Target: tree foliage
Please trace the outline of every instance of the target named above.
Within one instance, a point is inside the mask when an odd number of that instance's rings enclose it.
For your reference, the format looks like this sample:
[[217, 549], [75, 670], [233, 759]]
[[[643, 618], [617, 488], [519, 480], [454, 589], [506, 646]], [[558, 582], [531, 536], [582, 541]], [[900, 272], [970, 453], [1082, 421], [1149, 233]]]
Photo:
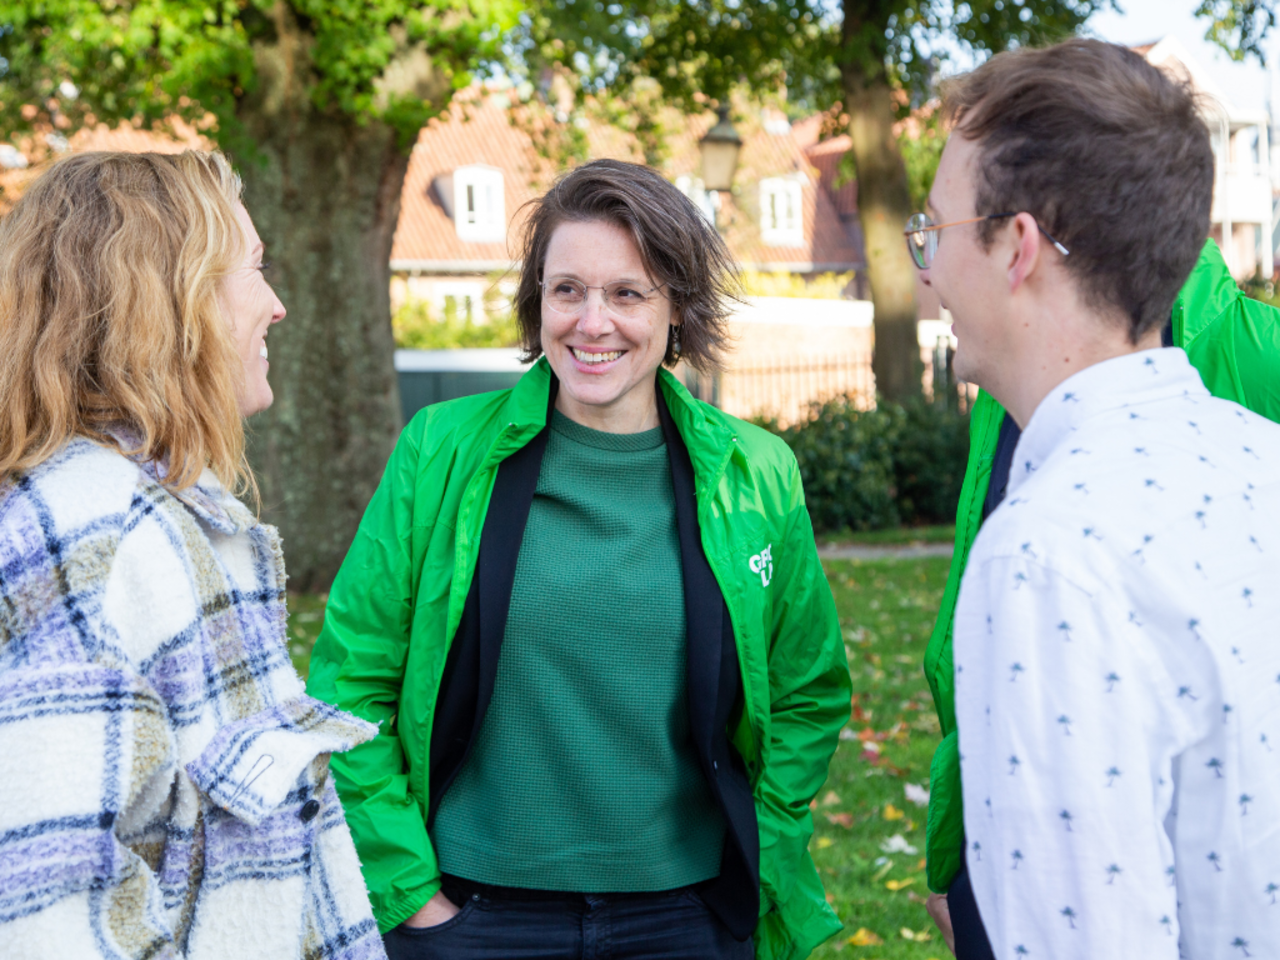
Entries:
[[1267, 58], [1262, 44], [1267, 35], [1276, 25], [1275, 0], [1201, 0], [1196, 10], [1196, 16], [1207, 19], [1210, 23], [1205, 35], [1206, 39], [1219, 45], [1235, 60], [1242, 60], [1251, 55], [1265, 63]]
[[850, 0], [840, 4], [817, 0], [636, 0], [625, 3], [601, 3], [596, 0], [557, 0], [525, 13], [514, 41], [531, 71], [551, 63], [570, 65], [588, 90], [619, 87], [642, 75], [659, 81], [667, 98], [701, 110], [708, 101], [726, 103], [730, 89], [742, 84], [767, 93], [783, 87], [797, 110], [823, 111], [842, 100], [841, 65], [854, 64], [868, 77], [878, 77], [911, 94], [904, 107], [928, 97], [936, 72], [955, 43], [981, 55], [1017, 46], [1043, 44], [1073, 33], [1098, 10], [1115, 5], [1115, 0]]
[[46, 125], [70, 130], [89, 122], [133, 120], [155, 127], [176, 116], [200, 125], [223, 145], [244, 147], [236, 109], [261, 83], [254, 52], [277, 43], [287, 31], [304, 38], [293, 56], [305, 63], [303, 80], [311, 104], [321, 112], [389, 123], [407, 144], [427, 120], [447, 104], [452, 91], [469, 82], [471, 72], [499, 56], [501, 30], [515, 23], [516, 0], [365, 0], [359, 3], [307, 0], [0, 0], [0, 137]]

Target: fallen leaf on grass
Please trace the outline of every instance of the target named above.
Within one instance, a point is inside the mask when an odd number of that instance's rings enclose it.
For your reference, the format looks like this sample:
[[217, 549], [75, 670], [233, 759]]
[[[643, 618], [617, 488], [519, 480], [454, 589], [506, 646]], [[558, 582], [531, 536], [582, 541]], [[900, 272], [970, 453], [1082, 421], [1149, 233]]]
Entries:
[[833, 845], [835, 842], [831, 837], [823, 836], [816, 839], [815, 844], [818, 849], [825, 849]]
[[839, 740], [844, 741], [855, 741], [859, 739], [857, 733], [850, 728], [845, 728], [841, 729], [839, 736]]
[[821, 806], [831, 806], [842, 802], [840, 797], [835, 791], [828, 791], [821, 800]]
[[880, 945], [884, 942], [881, 937], [866, 928], [859, 928], [846, 942], [853, 946], [861, 946]]
[[927, 930], [913, 931], [905, 927], [900, 930], [900, 936], [904, 939], [915, 942], [927, 942], [931, 940], [932, 936]]
[[922, 870], [926, 868], [927, 862], [926, 858], [921, 858], [918, 863], [916, 867], [917, 870]]
[[927, 806], [929, 802], [929, 791], [925, 788], [919, 785], [910, 783], [905, 783], [904, 788], [905, 799], [910, 802], [918, 806]]
[[893, 892], [899, 891], [916, 882], [917, 878], [910, 878], [902, 880], [890, 880], [885, 883], [886, 888]]
[[851, 829], [853, 825], [851, 813], [845, 812], [836, 814], [829, 813], [825, 814], [828, 821], [835, 825], [839, 825], [847, 829]]
[[882, 817], [886, 820], [898, 820], [903, 819], [904, 815], [903, 811], [895, 807], [890, 803], [885, 806]]
[[888, 859], [872, 877], [872, 883], [877, 882], [883, 878], [893, 867], [893, 861]]
[[903, 853], [913, 857], [918, 851], [918, 849], [906, 841], [902, 834], [895, 834], [880, 843], [880, 850], [884, 853], [890, 854], [897, 853]]

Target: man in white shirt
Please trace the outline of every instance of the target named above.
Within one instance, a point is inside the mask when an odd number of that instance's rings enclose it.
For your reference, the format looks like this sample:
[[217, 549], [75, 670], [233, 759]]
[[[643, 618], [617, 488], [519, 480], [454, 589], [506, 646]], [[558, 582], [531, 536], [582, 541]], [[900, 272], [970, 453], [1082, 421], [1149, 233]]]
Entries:
[[1210, 395], [1180, 349], [1161, 349], [1159, 332], [1209, 230], [1214, 160], [1191, 93], [1129, 50], [1093, 41], [1072, 41], [1051, 48], [998, 55], [949, 90], [946, 109], [955, 123], [930, 196], [931, 218], [914, 218], [907, 236], [918, 266], [954, 316], [957, 374], [991, 393], [1022, 428], [1004, 503], [987, 519], [968, 560], [955, 620], [955, 678], [969, 879], [995, 958], [1280, 958], [1280, 426]]

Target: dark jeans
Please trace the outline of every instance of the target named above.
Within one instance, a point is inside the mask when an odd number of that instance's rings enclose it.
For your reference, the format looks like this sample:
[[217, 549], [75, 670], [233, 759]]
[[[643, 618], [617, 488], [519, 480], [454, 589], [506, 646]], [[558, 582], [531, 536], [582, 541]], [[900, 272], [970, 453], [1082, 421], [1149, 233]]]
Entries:
[[753, 960], [753, 941], [737, 942], [717, 917], [710, 912], [693, 887], [657, 893], [627, 894], [550, 894], [537, 891], [504, 891], [456, 881], [446, 884], [446, 895], [462, 908], [455, 917], [437, 926], [419, 929], [397, 926], [383, 938], [389, 960], [660, 960]]
[[966, 865], [962, 862], [960, 869], [949, 888], [947, 902], [954, 935], [956, 960], [994, 960], [992, 948], [989, 943], [972, 888]]

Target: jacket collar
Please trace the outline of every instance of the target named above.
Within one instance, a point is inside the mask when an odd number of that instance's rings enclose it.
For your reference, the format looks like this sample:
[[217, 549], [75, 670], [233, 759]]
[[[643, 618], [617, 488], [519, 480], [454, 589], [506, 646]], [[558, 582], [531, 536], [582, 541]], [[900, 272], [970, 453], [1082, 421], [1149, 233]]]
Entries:
[[124, 451], [141, 449], [142, 443], [140, 435], [127, 425], [115, 425], [107, 431], [117, 445], [118, 450], [132, 461], [142, 473], [176, 499], [202, 522], [220, 533], [232, 535], [256, 525], [259, 521], [248, 509], [226, 490], [211, 469], [205, 468], [194, 485], [180, 490], [164, 484], [169, 470], [166, 460], [145, 459], [140, 455], [131, 456]]
[[1145, 419], [1138, 407], [1179, 397], [1208, 397], [1209, 393], [1184, 351], [1178, 348], [1161, 348], [1116, 357], [1088, 367], [1069, 377], [1044, 398], [1034, 412], [1015, 449], [1007, 490], [1009, 497], [1082, 425], [1093, 418], [1121, 409], [1131, 408], [1129, 415], [1134, 420]]

